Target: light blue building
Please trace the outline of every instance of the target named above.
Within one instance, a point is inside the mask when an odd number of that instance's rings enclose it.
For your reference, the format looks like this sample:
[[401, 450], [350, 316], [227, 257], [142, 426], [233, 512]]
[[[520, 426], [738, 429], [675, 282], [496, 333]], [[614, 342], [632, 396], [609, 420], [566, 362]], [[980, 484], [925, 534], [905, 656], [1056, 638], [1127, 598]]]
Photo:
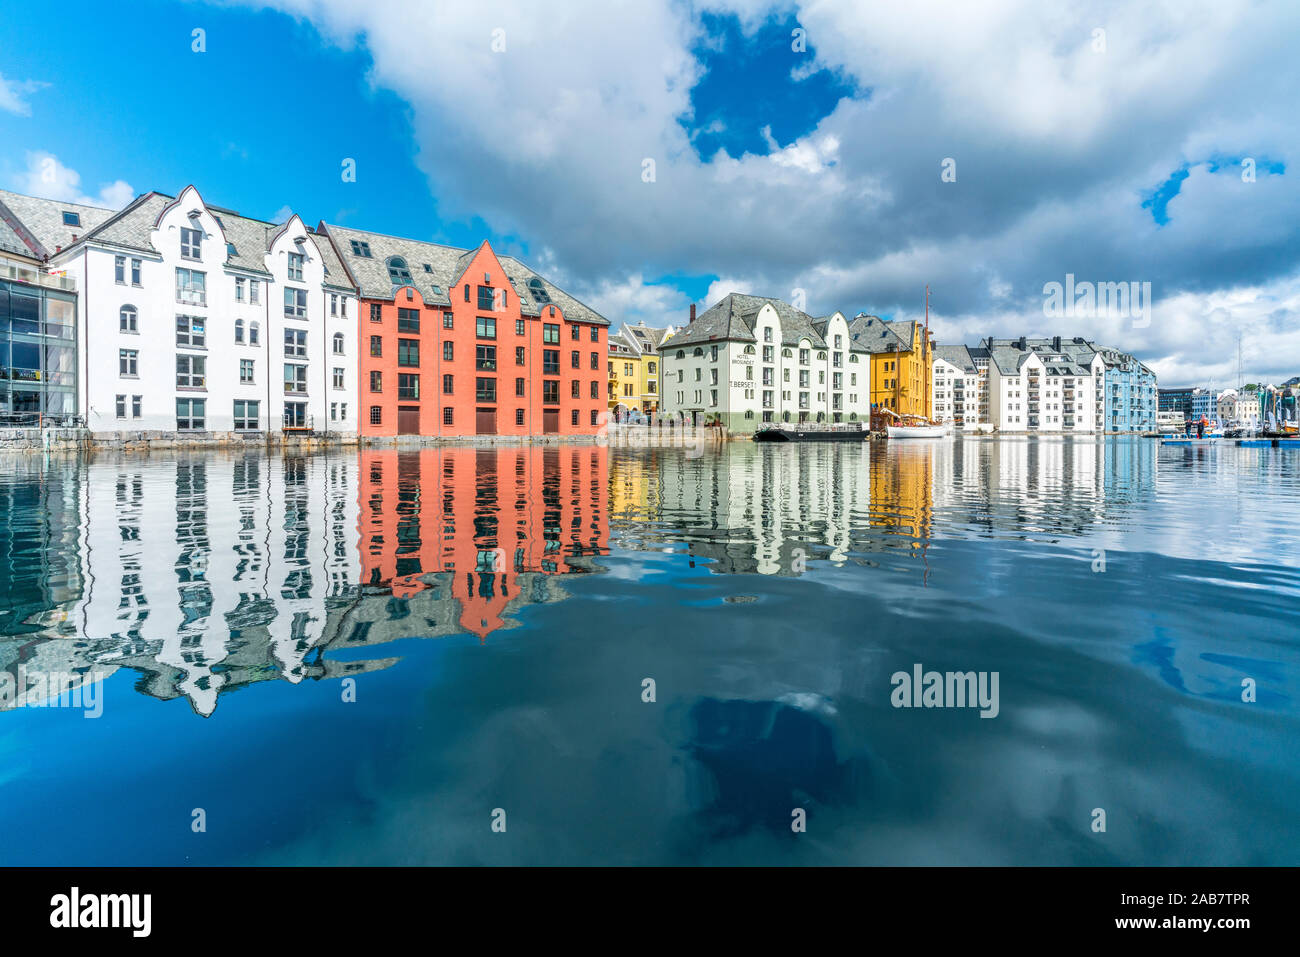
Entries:
[[1105, 365], [1103, 387], [1102, 432], [1146, 432], [1155, 430], [1158, 401], [1157, 377], [1151, 369], [1130, 354], [1107, 348], [1099, 348], [1099, 352]]

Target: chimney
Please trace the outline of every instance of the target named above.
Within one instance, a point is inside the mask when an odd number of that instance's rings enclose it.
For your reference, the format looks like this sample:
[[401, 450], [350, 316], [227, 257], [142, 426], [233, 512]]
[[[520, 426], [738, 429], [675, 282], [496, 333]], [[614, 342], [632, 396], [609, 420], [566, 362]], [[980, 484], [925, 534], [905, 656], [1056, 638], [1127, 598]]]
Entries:
[[692, 303], [689, 309], [689, 320], [688, 324], [693, 323], [696, 317], [696, 305]]
[[1021, 336], [1017, 343], [1017, 348], [1021, 351], [1025, 351], [1027, 348], [1027, 340], [1025, 336]]
[[1061, 337], [1058, 335], [1053, 337], [1053, 351], [1060, 352], [1061, 348]]

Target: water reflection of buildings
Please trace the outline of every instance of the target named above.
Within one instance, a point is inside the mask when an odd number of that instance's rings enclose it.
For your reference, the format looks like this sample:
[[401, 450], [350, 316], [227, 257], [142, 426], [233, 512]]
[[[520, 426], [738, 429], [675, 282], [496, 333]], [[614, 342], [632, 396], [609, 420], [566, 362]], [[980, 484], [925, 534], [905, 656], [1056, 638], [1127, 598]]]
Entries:
[[565, 596], [556, 576], [597, 571], [591, 558], [604, 554], [608, 546], [609, 452], [601, 446], [433, 448], [409, 451], [367, 450], [360, 453], [361, 481], [360, 551], [366, 592], [392, 595], [392, 604], [364, 603], [351, 612], [352, 642], [376, 621], [393, 622], [383, 630], [387, 640], [404, 633], [428, 635], [466, 631], [482, 637], [512, 623], [508, 616], [521, 604], [559, 600]]
[[7, 525], [5, 558], [44, 569], [39, 575], [6, 573], [6, 582], [23, 581], [23, 599], [11, 588], [0, 666], [11, 671], [78, 676], [77, 684], [127, 667], [141, 674], [137, 689], [164, 700], [184, 696], [198, 714], [212, 714], [220, 695], [257, 680], [336, 677], [386, 667], [397, 659], [339, 660], [328, 653], [415, 636], [428, 637], [469, 631], [481, 638], [513, 621], [508, 617], [520, 604], [561, 600], [560, 575], [597, 570], [591, 559], [607, 549], [608, 452], [603, 447], [383, 450], [301, 457], [205, 453], [164, 462], [129, 456], [51, 471], [0, 488], [13, 519]]

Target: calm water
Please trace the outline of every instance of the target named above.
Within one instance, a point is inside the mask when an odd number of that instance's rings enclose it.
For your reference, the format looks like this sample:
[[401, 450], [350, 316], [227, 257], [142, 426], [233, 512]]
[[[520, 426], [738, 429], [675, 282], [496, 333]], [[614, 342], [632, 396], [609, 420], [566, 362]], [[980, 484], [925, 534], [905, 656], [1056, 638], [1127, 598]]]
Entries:
[[[13, 690], [19, 675], [75, 674], [84, 707], [47, 708], [36, 685], [0, 710], [0, 864], [306, 863], [1300, 864], [1300, 453], [1278, 449], [1163, 448], [1149, 441], [997, 440], [848, 447], [730, 445], [704, 454], [600, 448], [380, 451], [291, 458], [215, 454], [0, 461], [0, 666]], [[984, 720], [974, 708], [893, 708], [891, 674], [924, 670], [997, 672], [1000, 713]], [[805, 809], [807, 833], [791, 832], [793, 808]], [[1106, 811], [1106, 832], [1092, 831], [1095, 808]], [[495, 808], [505, 811], [506, 833], [492, 831]], [[1243, 678], [1254, 681], [1256, 701], [1243, 703]]]

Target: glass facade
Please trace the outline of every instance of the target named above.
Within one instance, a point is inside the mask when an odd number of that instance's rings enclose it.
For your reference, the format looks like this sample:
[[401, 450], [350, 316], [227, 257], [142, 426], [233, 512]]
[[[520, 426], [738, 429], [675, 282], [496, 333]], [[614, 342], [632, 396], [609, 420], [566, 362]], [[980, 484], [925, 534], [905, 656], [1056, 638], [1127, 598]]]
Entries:
[[72, 416], [78, 412], [77, 397], [76, 298], [73, 293], [0, 279], [0, 425], [39, 425], [44, 417]]

